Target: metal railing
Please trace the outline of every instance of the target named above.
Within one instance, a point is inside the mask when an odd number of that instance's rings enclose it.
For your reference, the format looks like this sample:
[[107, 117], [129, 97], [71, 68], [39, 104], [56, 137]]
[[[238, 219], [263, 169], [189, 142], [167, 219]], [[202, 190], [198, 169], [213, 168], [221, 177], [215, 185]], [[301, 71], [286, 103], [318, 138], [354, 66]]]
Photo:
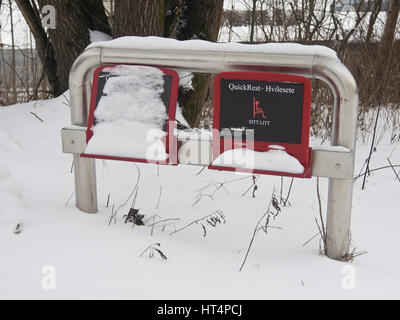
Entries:
[[[282, 53], [237, 52], [185, 50], [166, 48], [162, 50], [95, 47], [87, 48], [78, 58], [70, 71], [71, 119], [73, 127], [62, 129], [63, 151], [74, 155], [74, 166], [76, 201], [76, 206], [84, 212], [93, 213], [97, 212], [95, 159], [79, 157], [86, 145], [84, 129], [87, 127], [92, 74], [98, 66], [106, 64], [141, 64], [173, 69], [179, 71], [202, 72], [215, 73], [225, 71], [258, 71], [294, 74], [321, 80], [328, 84], [334, 95], [334, 108], [332, 145], [346, 147], [350, 152], [340, 152], [334, 149], [328, 150], [313, 150], [312, 176], [329, 177], [326, 232], [327, 236], [327, 256], [339, 260], [348, 253], [350, 242], [350, 225], [352, 202], [354, 162], [358, 100], [358, 89], [352, 74], [339, 60], [333, 57], [314, 54], [289, 54], [283, 45]], [[182, 143], [188, 145], [196, 146], [196, 141], [187, 141]], [[208, 164], [198, 162], [198, 166]]]

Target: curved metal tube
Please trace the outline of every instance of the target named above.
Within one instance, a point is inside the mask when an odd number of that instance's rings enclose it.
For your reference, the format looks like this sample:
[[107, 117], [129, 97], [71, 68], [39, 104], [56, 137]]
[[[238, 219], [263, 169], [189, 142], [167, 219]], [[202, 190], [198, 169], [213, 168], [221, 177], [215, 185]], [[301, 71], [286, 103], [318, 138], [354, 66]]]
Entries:
[[[70, 74], [71, 114], [72, 124], [86, 127], [88, 118], [90, 93], [91, 87], [90, 82], [93, 71], [96, 67], [106, 64], [137, 64], [150, 65], [184, 71], [215, 73], [225, 71], [261, 71], [268, 72], [289, 73], [322, 80], [328, 84], [333, 92], [335, 98], [332, 144], [344, 146], [351, 150], [354, 165], [354, 158], [358, 101], [358, 90], [354, 78], [347, 68], [338, 59], [319, 55], [307, 55], [284, 53], [280, 54], [212, 51], [168, 49], [163, 50], [93, 47], [84, 51], [75, 62]], [[327, 234], [327, 253], [330, 258], [341, 259], [348, 251], [350, 243], [350, 222], [353, 184], [351, 179], [336, 179], [330, 178], [328, 201]], [[79, 158], [80, 165], [75, 167], [75, 172], [77, 207], [86, 212], [97, 212], [96, 196], [93, 192], [96, 188], [94, 169], [94, 160], [90, 159], [88, 163], [83, 162], [89, 159]]]

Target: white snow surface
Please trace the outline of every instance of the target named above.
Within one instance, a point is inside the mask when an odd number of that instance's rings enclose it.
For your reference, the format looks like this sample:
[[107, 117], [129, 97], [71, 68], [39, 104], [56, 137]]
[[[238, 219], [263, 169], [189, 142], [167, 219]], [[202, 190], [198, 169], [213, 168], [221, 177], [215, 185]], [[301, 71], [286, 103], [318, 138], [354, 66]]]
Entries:
[[[320, 255], [318, 237], [303, 245], [319, 232], [315, 222], [319, 215], [315, 179], [294, 179], [289, 199], [290, 204], [270, 224], [283, 229], [271, 228], [267, 234], [261, 232], [257, 234], [243, 271], [238, 271], [257, 222], [268, 206], [273, 188], [280, 190], [280, 176], [259, 176], [254, 199], [251, 191], [243, 195], [253, 182], [251, 175], [204, 169], [194, 166], [164, 166], [137, 164], [141, 174], [135, 207], [148, 218], [156, 214], [155, 220], [177, 218], [176, 226], [181, 227], [218, 209], [223, 211], [227, 222], [214, 228], [207, 226], [207, 236], [203, 237], [202, 227], [195, 224], [173, 235], [174, 225], [168, 225], [164, 231], [160, 227], [138, 226], [124, 223], [123, 215], [128, 213], [131, 201], [120, 209], [115, 223], [108, 224], [112, 208], [124, 203], [136, 184], [139, 172], [131, 163], [115, 161], [96, 161], [98, 205], [98, 214], [85, 214], [75, 207], [73, 198], [68, 201], [74, 190], [74, 178], [71, 172], [72, 156], [61, 152], [60, 129], [70, 123], [70, 110], [67, 99], [62, 96], [54, 100], [40, 101], [0, 108], [0, 299], [275, 299], [400, 299], [400, 251], [395, 249], [400, 240], [399, 225], [400, 186], [391, 168], [370, 172], [365, 190], [361, 190], [362, 179], [358, 178], [354, 184], [352, 220], [352, 242], [357, 252], [368, 251], [350, 263], [334, 261]], [[391, 144], [389, 131], [383, 135], [378, 128], [380, 142], [371, 159], [371, 169], [388, 165], [387, 156], [394, 165], [400, 163], [399, 142]], [[369, 135], [365, 144], [358, 140], [355, 173], [359, 173], [368, 154], [371, 140]], [[164, 261], [157, 255], [151, 259], [139, 255], [152, 243], [159, 243], [168, 260]], [[326, 213], [327, 179], [320, 178], [320, 187], [323, 212]], [[55, 289], [46, 289], [49, 267], [54, 267]], [[283, 197], [287, 195], [291, 178], [283, 178]], [[17, 223], [23, 223], [23, 231], [18, 234], [12, 233]], [[44, 122], [39, 121], [31, 112], [37, 114]], [[381, 128], [387, 125], [383, 118]], [[157, 207], [161, 187], [161, 198]]]
[[350, 149], [343, 146], [337, 146], [323, 145], [313, 142], [315, 143], [311, 143], [310, 146], [313, 150], [330, 151], [347, 153], [352, 151]]
[[92, 43], [104, 41], [108, 41], [112, 39], [112, 37], [111, 36], [107, 34], [97, 30], [93, 30], [89, 29], [90, 41]]
[[297, 173], [304, 173], [304, 168], [296, 158], [290, 155], [284, 150], [271, 149], [263, 152], [240, 148], [229, 150], [221, 154], [213, 161], [212, 165], [231, 167], [241, 169], [276, 171], [296, 174]]
[[[118, 76], [108, 78], [103, 91], [104, 95], [100, 100], [94, 113], [96, 122], [93, 128], [93, 135], [88, 144], [85, 153], [90, 154], [134, 158], [139, 158], [151, 160], [166, 160], [167, 156], [164, 146], [160, 139], [167, 134], [161, 129], [168, 117], [161, 97], [164, 87], [163, 72], [157, 68], [142, 66], [119, 65], [114, 68], [107, 68], [102, 70]], [[147, 152], [151, 145], [158, 152]]]
[[127, 36], [108, 41], [94, 43], [88, 46], [88, 48], [94, 47], [113, 48], [136, 49], [163, 50], [180, 50], [195, 51], [199, 50], [213, 52], [238, 52], [261, 53], [276, 54], [285, 55], [289, 54], [310, 55], [319, 55], [328, 57], [338, 59], [335, 51], [324, 46], [316, 45], [305, 45], [294, 43], [275, 43], [257, 44], [255, 45], [229, 42], [225, 43], [216, 43], [203, 40], [190, 40], [180, 41], [175, 39], [156, 37], [147, 37]]

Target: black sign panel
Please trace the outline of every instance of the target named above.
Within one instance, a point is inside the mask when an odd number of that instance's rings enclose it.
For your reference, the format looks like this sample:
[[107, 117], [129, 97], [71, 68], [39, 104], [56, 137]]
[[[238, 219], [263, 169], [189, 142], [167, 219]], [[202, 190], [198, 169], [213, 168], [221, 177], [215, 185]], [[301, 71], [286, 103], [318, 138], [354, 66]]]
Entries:
[[224, 130], [229, 130], [232, 136], [236, 133], [241, 131], [244, 139], [246, 135], [246, 130], [254, 130], [254, 140], [258, 141], [297, 144], [301, 144], [302, 132], [303, 108], [304, 83], [278, 82], [253, 80], [227, 79], [222, 78], [220, 84], [220, 133]]

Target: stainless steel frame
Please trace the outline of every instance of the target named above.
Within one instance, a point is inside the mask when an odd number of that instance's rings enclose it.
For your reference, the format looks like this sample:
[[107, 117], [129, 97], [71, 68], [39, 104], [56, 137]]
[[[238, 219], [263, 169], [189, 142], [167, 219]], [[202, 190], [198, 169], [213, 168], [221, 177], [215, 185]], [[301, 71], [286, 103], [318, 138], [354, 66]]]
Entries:
[[[348, 147], [349, 152], [313, 150], [312, 176], [329, 177], [329, 183], [327, 217], [327, 254], [330, 258], [339, 260], [348, 252], [350, 244], [350, 223], [352, 202], [354, 161], [358, 99], [358, 90], [354, 78], [347, 68], [337, 58], [311, 54], [304, 55], [285, 52], [278, 53], [231, 52], [169, 49], [159, 50], [111, 48], [103, 47], [93, 47], [84, 51], [75, 62], [70, 73], [71, 119], [73, 127], [62, 129], [63, 151], [74, 155], [74, 169], [77, 207], [84, 212], [93, 213], [97, 212], [95, 160], [78, 156], [85, 148], [84, 130], [77, 127], [87, 127], [91, 84], [91, 79], [94, 69], [103, 64], [142, 64], [195, 72], [250, 71], [262, 71], [294, 74], [322, 80], [329, 85], [334, 95], [334, 113], [332, 145]], [[201, 141], [202, 147], [211, 152], [211, 145]], [[183, 141], [182, 145], [196, 145], [196, 141]], [[200, 162], [191, 164], [205, 165]]]

